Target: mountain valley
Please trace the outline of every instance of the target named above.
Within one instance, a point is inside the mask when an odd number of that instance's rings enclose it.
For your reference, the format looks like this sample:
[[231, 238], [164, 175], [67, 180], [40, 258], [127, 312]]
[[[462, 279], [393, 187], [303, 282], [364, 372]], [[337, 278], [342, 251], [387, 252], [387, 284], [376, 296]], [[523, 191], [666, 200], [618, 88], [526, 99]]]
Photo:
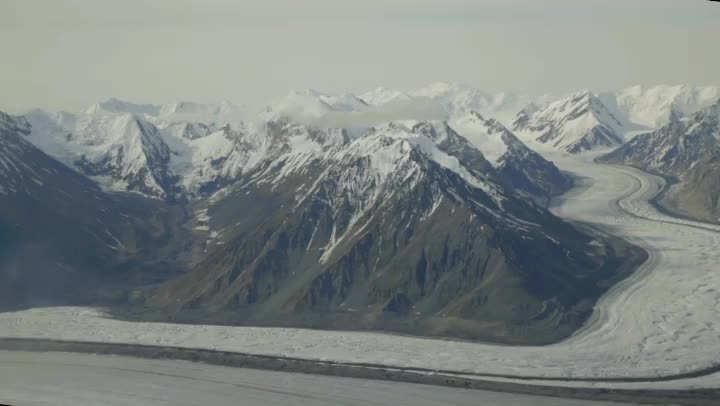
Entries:
[[[361, 95], [329, 95], [309, 90], [294, 92], [259, 112], [225, 102], [216, 106], [185, 102], [163, 105], [137, 104], [111, 99], [77, 113], [32, 111], [23, 116], [0, 115], [0, 156], [4, 179], [0, 185], [3, 297], [4, 308], [29, 307], [39, 304], [102, 304], [114, 307], [119, 316], [156, 320], [273, 325], [342, 329], [363, 329], [519, 343], [548, 343], [570, 335], [590, 316], [595, 300], [647, 258], [642, 248], [583, 224], [565, 222], [546, 209], [550, 201], [571, 189], [575, 180], [547, 158], [553, 154], [597, 154], [624, 145], [603, 159], [675, 176], [694, 168], [684, 181], [695, 186], [668, 195], [685, 197], [673, 207], [700, 218], [717, 218], [716, 196], [703, 194], [713, 179], [716, 116], [709, 90], [665, 88], [604, 93], [579, 92], [558, 99], [488, 94], [460, 85], [435, 84], [411, 93], [380, 88]], [[673, 94], [671, 101], [656, 102], [662, 112], [651, 115], [652, 106], [637, 107], [630, 98], [648, 103], [649, 94]], [[649, 133], [633, 137], [633, 132], [654, 125], [671, 140], [656, 146], [660, 136]], [[686, 143], [678, 133], [706, 141]], [[429, 102], [434, 118], [421, 118]], [[669, 151], [657, 160], [658, 149]]]

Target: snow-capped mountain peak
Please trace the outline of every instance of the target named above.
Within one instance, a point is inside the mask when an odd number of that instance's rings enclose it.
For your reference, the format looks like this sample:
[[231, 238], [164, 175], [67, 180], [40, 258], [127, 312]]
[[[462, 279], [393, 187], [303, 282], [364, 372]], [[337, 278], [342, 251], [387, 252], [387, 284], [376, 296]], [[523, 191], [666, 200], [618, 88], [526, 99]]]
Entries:
[[[305, 164], [313, 156], [379, 132], [422, 135], [450, 155], [459, 155], [462, 150], [475, 157], [471, 149], [480, 150], [478, 161], [502, 171], [510, 160], [517, 164], [532, 155], [526, 145], [504, 126], [503, 114], [520, 111], [512, 128], [532, 147], [554, 147], [571, 153], [620, 144], [624, 132], [635, 127], [626, 120], [636, 111], [628, 108], [631, 99], [652, 101], [648, 106], [662, 105], [654, 99], [672, 98], [666, 118], [685, 116], [690, 104], [705, 104], [715, 88], [695, 88], [686, 86], [649, 88], [633, 87], [617, 93], [624, 96], [610, 99], [585, 89], [548, 104], [543, 97], [532, 98], [505, 93], [487, 93], [463, 84], [438, 82], [421, 89], [407, 92], [380, 87], [358, 97], [352, 94], [327, 94], [313, 89], [297, 90], [272, 103], [264, 113], [253, 114], [246, 107], [227, 102], [208, 104], [185, 101], [162, 105], [134, 103], [113, 98], [100, 102], [81, 113], [50, 113], [35, 111], [27, 114], [33, 130], [27, 139], [55, 158], [86, 174], [112, 190], [131, 190], [159, 197], [175, 195], [183, 191], [191, 196], [201, 195], [229, 184], [263, 165], [271, 167], [289, 158], [296, 166]], [[530, 166], [552, 168], [536, 162]], [[416, 146], [406, 137], [405, 142], [417, 150]]]
[[120, 113], [129, 113], [133, 114], [155, 116], [159, 113], [161, 106], [150, 104], [139, 104], [122, 100], [115, 98], [110, 98], [104, 101], [96, 103], [83, 111], [84, 113], [92, 115], [95, 114]]
[[540, 200], [544, 200], [553, 195], [566, 191], [571, 185], [570, 179], [561, 173], [556, 166], [529, 148], [500, 122], [491, 118], [487, 119], [477, 112], [473, 111], [466, 114], [454, 117], [450, 122], [450, 126], [460, 134], [472, 142], [493, 165], [506, 182], [514, 186], [516, 190], [529, 195]]
[[598, 97], [588, 90], [583, 90], [551, 103], [534, 112], [522, 111], [517, 117], [513, 124], [513, 129], [527, 140], [532, 142], [549, 146], [572, 153], [576, 153], [599, 148], [609, 148], [622, 144], [624, 131], [623, 125]]
[[561, 173], [557, 167], [529, 148], [498, 121], [494, 119], [486, 119], [476, 112], [471, 112], [464, 116], [455, 118], [449, 122], [437, 121], [407, 121], [392, 123], [383, 126], [383, 131], [404, 134], [410, 133], [420, 135], [433, 143], [435, 147], [444, 154], [457, 158], [459, 163], [473, 176], [489, 183], [500, 181], [512, 186], [516, 192], [542, 202], [554, 195], [566, 191], [572, 184], [570, 179]]
[[11, 115], [4, 112], [0, 111], [0, 131], [17, 132], [21, 133], [26, 135], [30, 133], [31, 127], [29, 123], [25, 117]]
[[412, 97], [405, 92], [398, 90], [391, 89], [383, 87], [378, 87], [370, 91], [364, 93], [359, 96], [359, 98], [369, 105], [380, 106], [393, 102], [410, 100]]
[[460, 116], [456, 116], [450, 123], [453, 128], [466, 137], [485, 155], [488, 160], [496, 165], [500, 163], [508, 148], [508, 140], [502, 139], [507, 129], [494, 119], [485, 119], [479, 112], [473, 111], [468, 113]]
[[659, 128], [668, 122], [673, 111], [683, 116], [688, 116], [714, 103], [720, 96], [720, 87], [714, 86], [707, 86], [701, 87], [684, 85], [633, 86], [616, 92], [603, 92], [598, 95], [608, 107], [612, 108], [628, 126], [638, 130], [650, 130]]
[[110, 190], [132, 190], [162, 198], [167, 197], [166, 186], [170, 179], [167, 167], [170, 157], [170, 151], [162, 139], [159, 131], [152, 123], [137, 115], [129, 113], [97, 114], [82, 114], [68, 119], [65, 114], [54, 114], [37, 111], [27, 116], [33, 129], [27, 139], [60, 161], [94, 178]]
[[[485, 210], [496, 211], [502, 207], [503, 193], [496, 183], [496, 175], [492, 169], [486, 173], [477, 170], [473, 160], [458, 155], [447, 143], [447, 137], [431, 135], [427, 132], [443, 128], [443, 123], [418, 122], [412, 129], [409, 122], [392, 122], [374, 128], [367, 134], [344, 143], [335, 143], [303, 156], [304, 162], [300, 166], [296, 157], [283, 158], [277, 169], [266, 171], [258, 178], [260, 183], [282, 184], [289, 177], [306, 173], [310, 167], [324, 168], [316, 180], [299, 187], [298, 204], [318, 195], [330, 194], [328, 198], [336, 209], [346, 208], [351, 210], [349, 224], [344, 230], [353, 230], [353, 225], [397, 194], [411, 192], [419, 182], [433, 176], [442, 176], [433, 172], [438, 170], [453, 178], [484, 196], [483, 203]], [[351, 236], [339, 229], [334, 240], [340, 241]], [[333, 189], [317, 190], [327, 184], [333, 184]], [[327, 258], [333, 249], [328, 248], [323, 258]]]

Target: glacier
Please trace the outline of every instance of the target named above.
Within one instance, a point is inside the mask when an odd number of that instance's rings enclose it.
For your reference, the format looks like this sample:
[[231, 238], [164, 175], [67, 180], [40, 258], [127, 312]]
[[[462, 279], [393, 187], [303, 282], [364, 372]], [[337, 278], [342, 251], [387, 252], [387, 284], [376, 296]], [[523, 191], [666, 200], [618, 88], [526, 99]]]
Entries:
[[[33, 309], [0, 314], [0, 334], [4, 337], [53, 339], [179, 346], [352, 363], [362, 362], [394, 367], [415, 367], [450, 370], [459, 374], [497, 374], [522, 377], [587, 379], [600, 378], [654, 378], [715, 367], [715, 356], [720, 350], [720, 276], [716, 268], [720, 255], [715, 248], [720, 244], [720, 226], [673, 218], [658, 212], [648, 202], [662, 187], [662, 179], [628, 167], [594, 164], [591, 155], [572, 156], [559, 154], [550, 157], [563, 169], [580, 175], [574, 189], [555, 203], [553, 211], [566, 219], [586, 222], [620, 235], [647, 249], [651, 257], [636, 273], [613, 288], [600, 299], [591, 318], [582, 329], [564, 341], [548, 346], [506, 346], [350, 331], [323, 331], [289, 328], [242, 327], [136, 322], [111, 319], [101, 309], [70, 307]], [[600, 382], [592, 385], [647, 387], [720, 387], [720, 374], [658, 383]], [[553, 381], [558, 385], [590, 384], [584, 382]]]

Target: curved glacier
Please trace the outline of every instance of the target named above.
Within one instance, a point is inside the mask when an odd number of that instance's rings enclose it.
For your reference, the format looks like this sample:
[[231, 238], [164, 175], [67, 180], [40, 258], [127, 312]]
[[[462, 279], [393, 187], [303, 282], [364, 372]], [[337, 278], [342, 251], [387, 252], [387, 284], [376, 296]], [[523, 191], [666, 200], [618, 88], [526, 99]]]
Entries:
[[[651, 379], [717, 367], [720, 344], [720, 253], [720, 226], [674, 218], [658, 212], [648, 201], [662, 189], [662, 179], [628, 167], [595, 164], [589, 157], [558, 156], [552, 156], [560, 168], [577, 175], [576, 187], [553, 205], [553, 211], [564, 218], [588, 223], [622, 236], [646, 249], [651, 257], [634, 275], [614, 287], [597, 303], [595, 313], [581, 330], [561, 343], [540, 347], [518, 347], [396, 336], [363, 332], [323, 331], [281, 328], [239, 327], [128, 322], [108, 318], [98, 309], [72, 308], [47, 308], [0, 314], [0, 336], [22, 338], [47, 338], [68, 340], [170, 345], [344, 362], [363, 362], [398, 367], [413, 367], [451, 370], [459, 373], [494, 374], [511, 376], [584, 379], [635, 378]], [[703, 385], [720, 387], [720, 374], [706, 376]]]

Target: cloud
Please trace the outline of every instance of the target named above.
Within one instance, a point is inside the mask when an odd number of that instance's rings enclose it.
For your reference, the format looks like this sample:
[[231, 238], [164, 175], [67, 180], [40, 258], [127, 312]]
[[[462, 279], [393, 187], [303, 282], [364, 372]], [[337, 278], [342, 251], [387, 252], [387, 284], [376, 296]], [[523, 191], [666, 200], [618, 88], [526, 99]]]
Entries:
[[331, 111], [319, 116], [314, 116], [306, 114], [291, 114], [293, 119], [302, 123], [325, 128], [364, 128], [376, 126], [385, 122], [404, 120], [448, 120], [448, 113], [439, 103], [429, 98], [420, 97], [407, 100], [395, 100], [380, 106], [368, 106], [365, 110], [347, 111]]

